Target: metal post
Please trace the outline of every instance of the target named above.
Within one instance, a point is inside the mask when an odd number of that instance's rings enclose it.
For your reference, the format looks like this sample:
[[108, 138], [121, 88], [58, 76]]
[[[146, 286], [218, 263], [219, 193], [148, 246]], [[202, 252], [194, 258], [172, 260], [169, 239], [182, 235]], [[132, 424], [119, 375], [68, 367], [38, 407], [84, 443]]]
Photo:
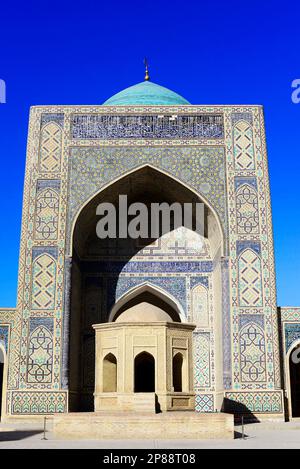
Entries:
[[44, 425], [43, 432], [43, 436], [42, 440], [47, 440], [46, 433], [46, 415], [44, 418]]
[[244, 416], [241, 417], [242, 423], [242, 439], [244, 440], [245, 439], [244, 424]]

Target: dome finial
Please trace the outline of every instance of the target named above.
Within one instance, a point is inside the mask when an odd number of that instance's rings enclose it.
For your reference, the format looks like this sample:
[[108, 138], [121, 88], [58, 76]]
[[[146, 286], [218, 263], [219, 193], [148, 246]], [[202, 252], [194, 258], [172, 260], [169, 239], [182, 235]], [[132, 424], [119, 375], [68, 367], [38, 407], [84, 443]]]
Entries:
[[145, 56], [144, 60], [145, 70], [145, 76], [144, 80], [147, 81], [151, 80], [150, 79], [149, 73], [148, 62], [147, 58]]

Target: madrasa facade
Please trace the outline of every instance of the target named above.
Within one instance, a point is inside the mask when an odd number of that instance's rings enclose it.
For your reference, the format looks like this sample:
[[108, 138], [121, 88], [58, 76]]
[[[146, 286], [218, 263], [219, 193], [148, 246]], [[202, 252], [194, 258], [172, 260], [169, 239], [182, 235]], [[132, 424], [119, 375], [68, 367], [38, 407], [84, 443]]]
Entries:
[[[0, 309], [0, 362], [2, 419], [99, 410], [126, 409], [141, 405], [138, 400], [139, 392], [153, 394], [162, 411], [190, 409], [200, 413], [223, 412], [252, 415], [258, 419], [271, 418], [285, 419], [300, 416], [300, 369], [296, 358], [300, 344], [300, 308], [277, 307], [270, 194], [263, 108], [257, 105], [209, 106], [193, 105], [174, 92], [151, 82], [146, 75], [146, 80], [113, 96], [100, 106], [33, 106], [30, 111], [21, 236], [17, 307]], [[189, 243], [194, 234], [182, 226], [154, 239], [99, 239], [96, 234], [96, 207], [102, 202], [117, 203], [120, 194], [127, 195], [129, 202], [200, 202], [204, 204], [204, 231], [197, 242]]]

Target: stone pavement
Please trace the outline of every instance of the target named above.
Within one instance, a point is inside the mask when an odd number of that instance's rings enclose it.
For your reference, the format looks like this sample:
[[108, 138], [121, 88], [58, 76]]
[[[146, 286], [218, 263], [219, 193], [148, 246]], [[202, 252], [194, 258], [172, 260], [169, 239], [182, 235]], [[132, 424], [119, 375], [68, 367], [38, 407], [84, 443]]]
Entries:
[[59, 449], [63, 448], [70, 449], [98, 449], [96, 448], [112, 449], [116, 448], [125, 449], [131, 448], [138, 449], [175, 449], [210, 448], [214, 449], [219, 448], [251, 449], [264, 448], [269, 448], [273, 449], [277, 448], [288, 449], [296, 448], [300, 449], [300, 422], [279, 423], [269, 422], [257, 424], [249, 424], [245, 426], [245, 432], [247, 436], [245, 440], [240, 438], [241, 427], [236, 427], [236, 440], [103, 440], [99, 441], [93, 440], [60, 440], [54, 439], [51, 431], [47, 432], [47, 440], [42, 440], [43, 434], [43, 421], [31, 424], [19, 422], [6, 424], [0, 424], [0, 449], [9, 448], [43, 449], [47, 448], [52, 449]]

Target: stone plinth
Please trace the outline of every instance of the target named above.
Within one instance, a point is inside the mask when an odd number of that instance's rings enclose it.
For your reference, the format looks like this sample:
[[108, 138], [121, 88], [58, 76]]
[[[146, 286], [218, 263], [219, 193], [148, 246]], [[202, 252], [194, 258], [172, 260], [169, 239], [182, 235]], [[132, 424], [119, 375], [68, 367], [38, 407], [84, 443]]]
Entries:
[[155, 393], [104, 393], [98, 396], [98, 412], [115, 412], [116, 410], [128, 412], [156, 413], [156, 398]]
[[69, 439], [186, 439], [230, 439], [234, 437], [234, 424], [232, 415], [220, 413], [202, 414], [190, 411], [184, 412], [175, 411], [157, 414], [145, 413], [136, 414], [128, 412], [116, 413], [72, 413], [54, 417], [53, 422], [53, 431], [56, 438]]

